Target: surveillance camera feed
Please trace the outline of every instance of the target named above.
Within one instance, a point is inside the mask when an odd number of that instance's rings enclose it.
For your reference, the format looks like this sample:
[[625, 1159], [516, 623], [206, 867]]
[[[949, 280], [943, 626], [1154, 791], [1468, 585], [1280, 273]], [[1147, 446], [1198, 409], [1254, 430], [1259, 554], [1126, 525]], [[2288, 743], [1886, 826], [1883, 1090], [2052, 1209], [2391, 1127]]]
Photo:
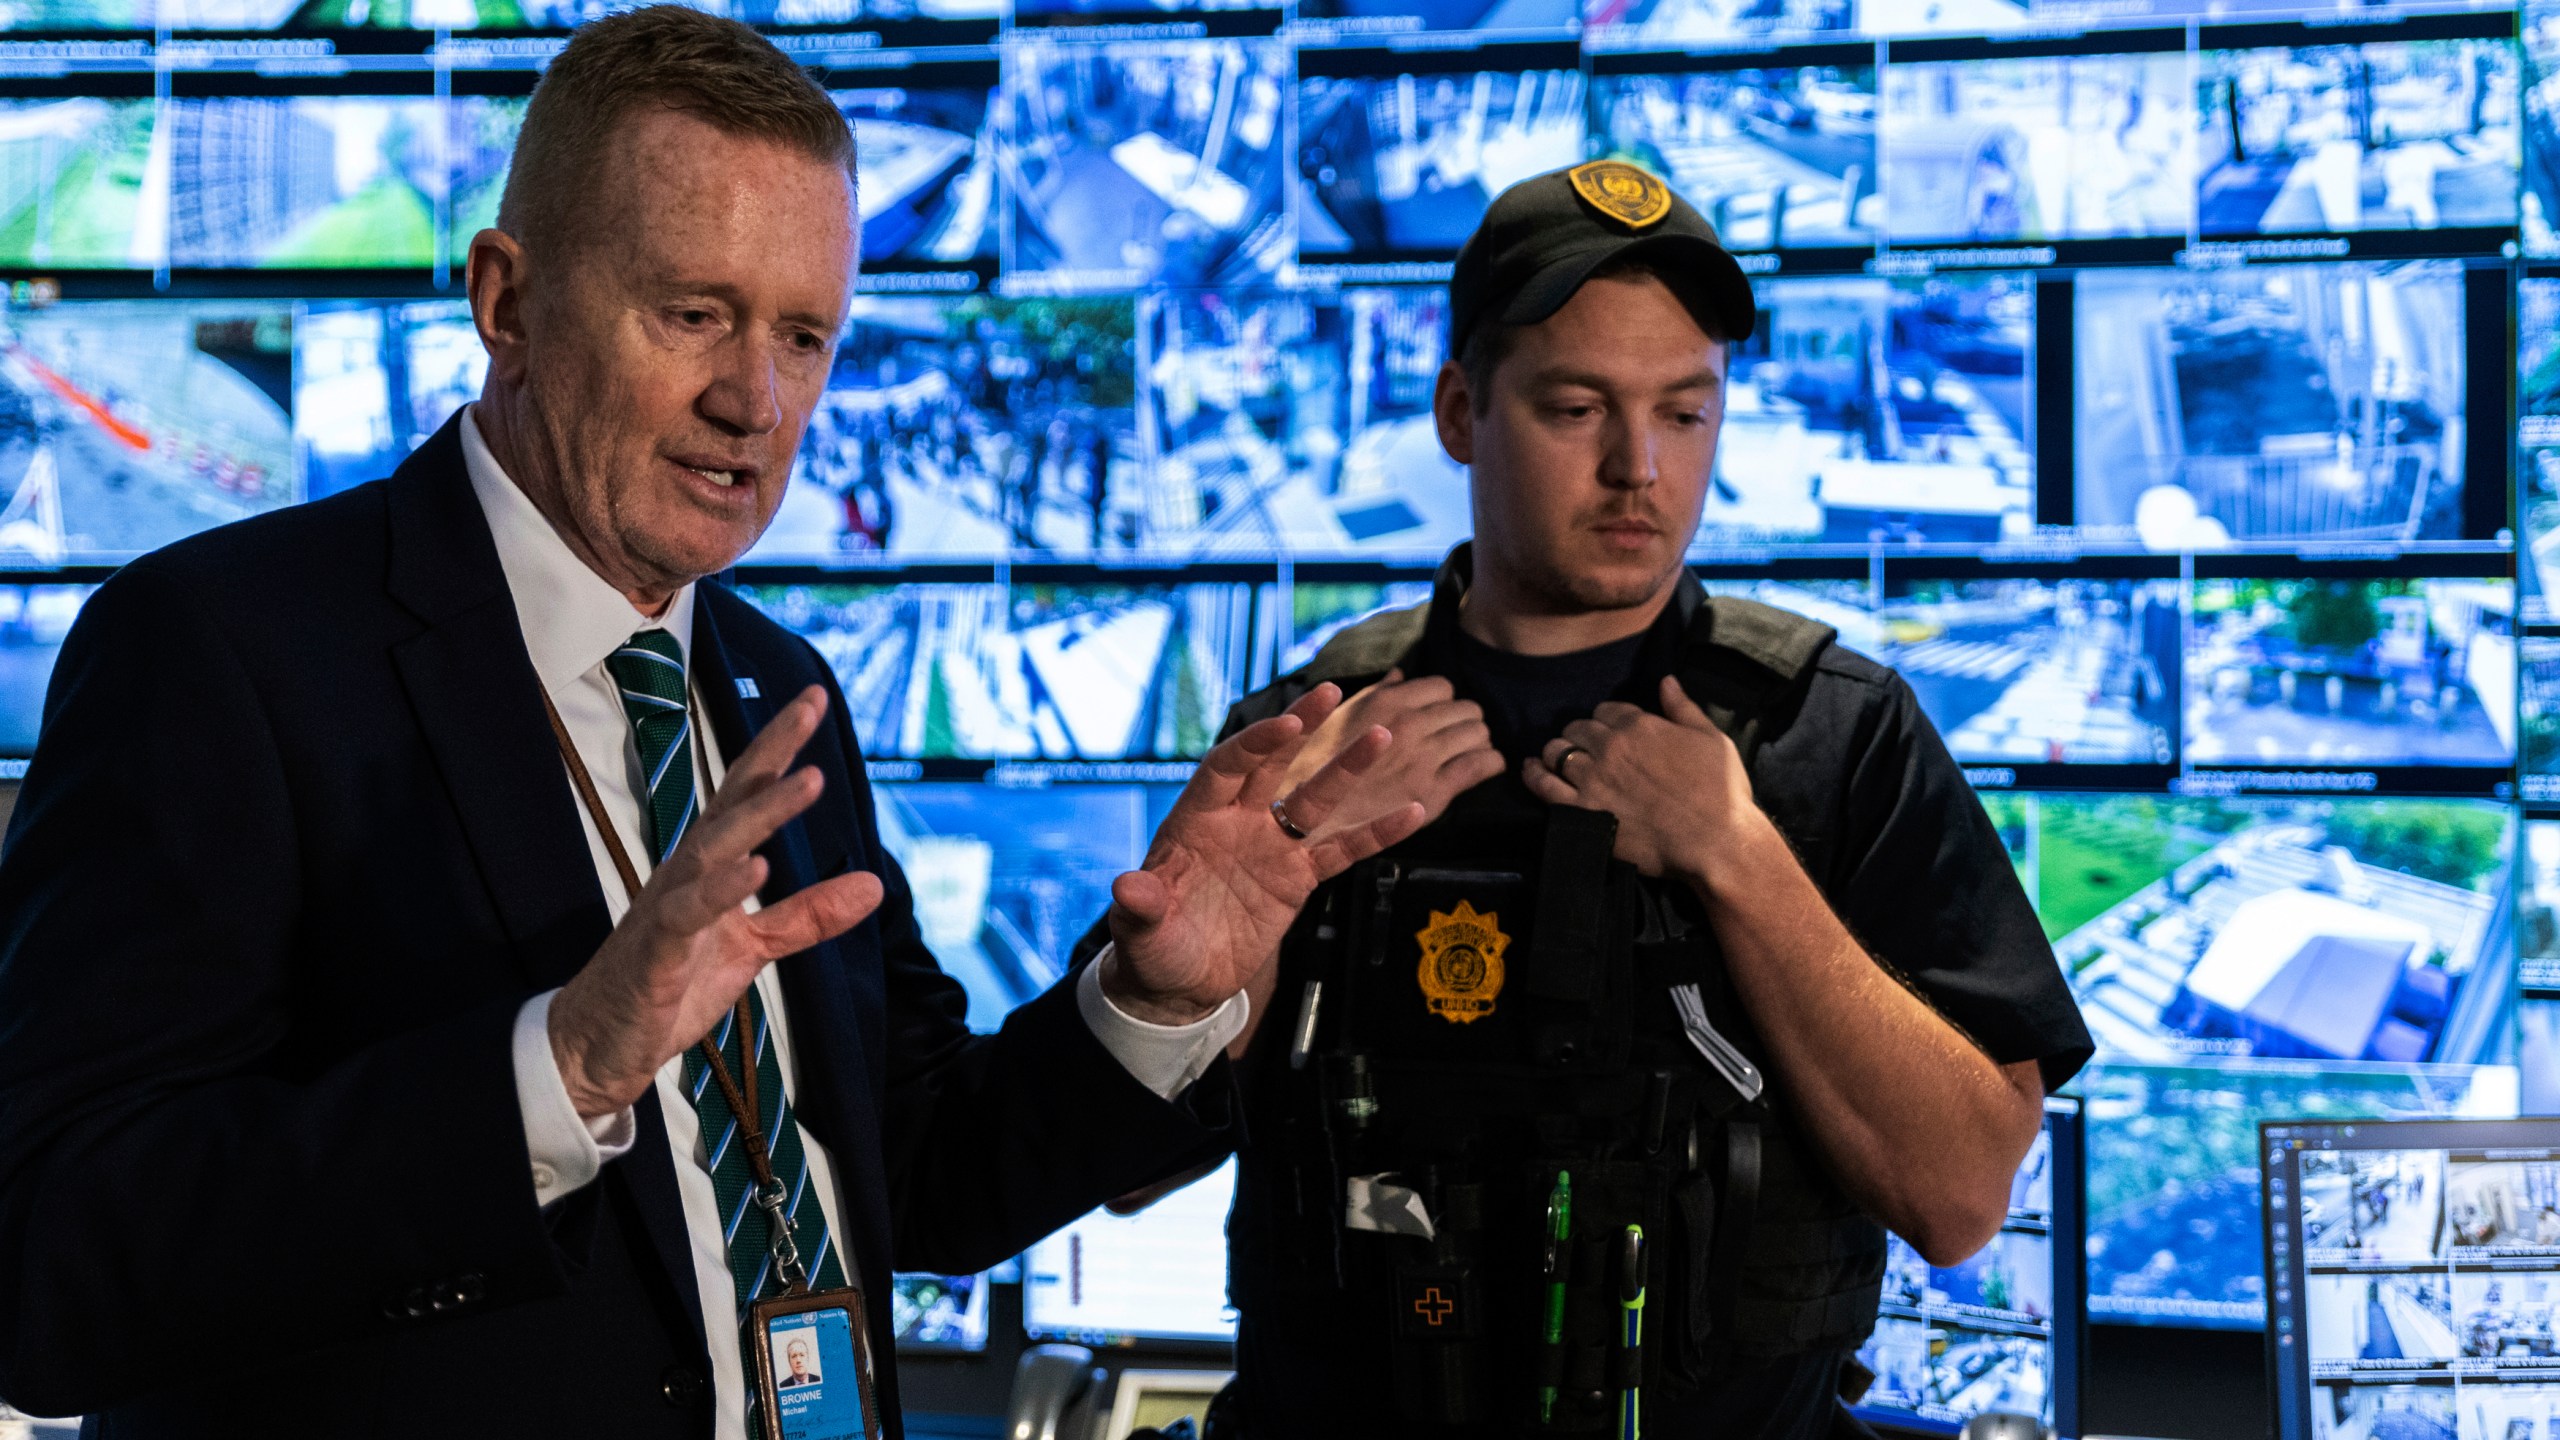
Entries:
[[[1853, 24], [1853, 0], [1583, 0], [1582, 19], [1585, 29], [1609, 47], [1658, 48], [1811, 37], [1827, 31], [1847, 31]], [[2002, 0], [1978, 0], [1996, 6]]]
[[2560, 616], [2560, 500], [2560, 278], [2528, 278], [2518, 281], [2516, 318], [2518, 347], [2516, 376], [2518, 481], [2516, 501], [2524, 555], [2520, 567], [2526, 585], [2525, 620], [2545, 623]]
[[2081, 1154], [2076, 1100], [2049, 1101], [2046, 1124], [2013, 1179], [2007, 1217], [2000, 1233], [1979, 1252], [1954, 1266], [1934, 1267], [1898, 1235], [1890, 1237], [1883, 1296], [1875, 1330], [1857, 1357], [1877, 1377], [1855, 1408], [1862, 1418], [1892, 1426], [1953, 1435], [1973, 1416], [1995, 1411], [2034, 1417], [2063, 1434], [2075, 1433], [2081, 1338], [2077, 1246], [2080, 1230]]
[[1292, 238], [1283, 196], [1291, 51], [1270, 41], [1204, 40], [1151, 44], [1019, 43], [1006, 61], [1004, 161], [1011, 213], [1007, 274], [1022, 288], [1050, 292], [1131, 290], [1147, 285], [1249, 284], [1272, 275], [1289, 255]]
[[168, 219], [155, 178], [156, 109], [151, 99], [72, 98], [0, 100], [0, 263], [15, 266], [83, 268], [149, 268], [161, 262], [168, 249]]
[[2538, 257], [2560, 255], [2560, 87], [2549, 83], [2560, 71], [2560, 7], [2547, 0], [2529, 0], [2521, 9], [2519, 29], [2522, 55], [2521, 105], [2524, 134], [2520, 221], [2524, 253]]
[[466, 95], [447, 100], [446, 125], [450, 204], [447, 260], [458, 265], [467, 259], [470, 242], [479, 231], [495, 226], [516, 139], [521, 129], [528, 100], [522, 97]]
[[428, 265], [436, 256], [436, 212], [449, 179], [437, 131], [444, 122], [433, 98], [333, 97], [178, 99], [166, 104], [169, 193], [166, 210], [168, 264], [192, 267], [343, 267]]
[[95, 585], [41, 584], [0, 584], [0, 757], [26, 757], [35, 749], [45, 695], [58, 654], [71, 627]]
[[405, 458], [481, 391], [488, 359], [464, 301], [379, 304], [313, 303], [300, 308], [294, 326], [294, 432], [309, 498], [319, 498], [390, 474]]
[[989, 1334], [989, 1284], [987, 1275], [946, 1275], [903, 1271], [893, 1276], [891, 1301], [896, 1344], [902, 1352], [975, 1352], [985, 1350]]
[[2518, 709], [2512, 583], [2506, 580], [2204, 580], [2196, 583], [2187, 653], [2186, 750], [2189, 760], [2206, 765], [2435, 766], [2505, 767], [2515, 762]]
[[1296, 0], [1295, 13], [1300, 21], [1334, 22], [1347, 33], [1359, 33], [1368, 26], [1386, 25], [1438, 32], [1467, 31], [1557, 31], [1569, 29], [1577, 20], [1578, 0]]
[[2560, 1310], [2560, 1122], [2545, 1119], [2468, 1122], [2269, 1123], [2263, 1133], [2265, 1208], [2277, 1327], [2273, 1346], [2279, 1440], [2394, 1440], [2398, 1437], [2441, 1437], [2445, 1440], [2531, 1440], [2560, 1408], [2560, 1349], [2553, 1323]]
[[1902, 674], [1957, 760], [1970, 764], [2167, 764], [2175, 758], [2181, 637], [2177, 586], [2171, 581], [1993, 580], [1914, 583], [1889, 598], [1875, 613], [1882, 647], [1870, 653]]
[[2075, 282], [2077, 518], [2083, 532], [2165, 552], [2214, 550], [2242, 542], [2327, 541], [2403, 542], [2459, 538], [2461, 530], [2466, 394], [2463, 290], [2459, 265], [2421, 261], [2209, 270], [2083, 272]]
[[1130, 297], [1004, 299], [868, 294], [854, 299], [825, 393], [809, 419], [797, 471], [772, 522], [748, 558], [769, 563], [1001, 557], [1020, 551], [1045, 551], [1074, 559], [1147, 550], [1164, 529], [1182, 530], [1182, 514], [1164, 515], [1142, 481], [1135, 430], [1135, 309]]
[[957, 263], [997, 257], [1001, 223], [995, 179], [998, 166], [992, 72], [984, 83], [943, 87], [914, 82], [829, 92], [853, 129], [862, 174], [858, 194], [864, 265], [875, 267], [905, 262]]
[[1771, 281], [1759, 287], [1760, 321], [1752, 337], [1733, 346], [1717, 467], [1702, 514], [1701, 541], [1766, 542], [1775, 540], [1993, 542], [2033, 531], [2034, 453], [2031, 445], [2035, 286], [2017, 275], [1939, 275], [1920, 279], [1844, 278]]
[[2098, 1062], [2077, 1085], [2088, 1112], [2090, 1305], [2094, 1318], [2255, 1326], [2264, 1302], [2257, 1228], [2254, 1124], [2261, 1118], [2514, 1114], [2518, 1087], [2510, 1013], [2514, 988], [2512, 810], [2493, 802], [2431, 799], [2218, 799], [2136, 795], [1991, 794], [1984, 797], [2098, 1045]]
[[1710, 221], [1724, 245], [1739, 251], [1874, 243], [1882, 226], [1882, 193], [1877, 180], [1876, 87], [1874, 66], [1809, 66], [1790, 69], [1721, 70], [1667, 74], [1597, 74], [1590, 79], [1588, 148], [1593, 155], [1630, 161], [1662, 175]]
[[866, 755], [877, 758], [1106, 760], [1197, 757], [1208, 750], [1228, 707], [1239, 697], [1251, 639], [1249, 587], [1201, 583], [1179, 587], [910, 584], [878, 585], [741, 586], [740, 594], [817, 648], [836, 673]]
[[206, 528], [277, 509], [300, 500], [292, 422], [293, 306], [268, 302], [99, 301], [0, 310], [0, 564], [51, 566], [118, 562]]
[[1888, 66], [1883, 91], [1886, 227], [1895, 243], [2028, 241], [2187, 234], [2193, 202], [2190, 146], [2195, 127], [2194, 98], [2183, 52], [1907, 64]]
[[2202, 104], [2196, 201], [2200, 230], [2209, 236], [2516, 225], [2520, 165], [2519, 57], [2512, 43], [2461, 40], [2207, 52], [2200, 58]]
[[1305, 262], [1396, 256], [1451, 257], [1477, 225], [1494, 196], [1522, 180], [1579, 162], [1584, 146], [1583, 75], [1572, 69], [1487, 70], [1343, 76], [1307, 74], [1298, 81], [1298, 254]]

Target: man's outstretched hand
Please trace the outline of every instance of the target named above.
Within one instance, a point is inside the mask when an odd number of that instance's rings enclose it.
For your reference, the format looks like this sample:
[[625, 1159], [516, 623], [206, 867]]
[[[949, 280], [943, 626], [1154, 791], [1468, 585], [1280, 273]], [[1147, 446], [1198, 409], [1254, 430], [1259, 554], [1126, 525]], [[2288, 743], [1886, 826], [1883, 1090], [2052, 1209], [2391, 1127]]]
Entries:
[[1115, 880], [1110, 920], [1114, 945], [1100, 980], [1113, 1002], [1138, 1019], [1167, 1025], [1194, 1022], [1264, 977], [1290, 924], [1320, 883], [1413, 833], [1423, 823], [1424, 805], [1410, 802], [1356, 826], [1328, 828], [1328, 822], [1390, 746], [1388, 730], [1372, 725], [1287, 795], [1286, 813], [1305, 840], [1286, 831], [1270, 808], [1286, 787], [1289, 766], [1310, 734], [1341, 701], [1337, 686], [1317, 687], [1279, 716], [1256, 723], [1216, 746], [1203, 761], [1156, 833], [1143, 867]]
[[838, 876], [751, 914], [742, 907], [767, 879], [768, 863], [753, 851], [818, 799], [824, 782], [816, 768], [788, 769], [825, 716], [826, 692], [812, 685], [774, 717], [726, 774], [725, 782], [664, 863], [657, 867], [603, 946], [553, 1000], [547, 1017], [551, 1048], [571, 1100], [582, 1117], [611, 1116], [638, 1100], [667, 1061], [700, 1041], [734, 1005], [765, 965], [844, 933], [873, 913], [884, 893], [878, 877], [865, 871]]

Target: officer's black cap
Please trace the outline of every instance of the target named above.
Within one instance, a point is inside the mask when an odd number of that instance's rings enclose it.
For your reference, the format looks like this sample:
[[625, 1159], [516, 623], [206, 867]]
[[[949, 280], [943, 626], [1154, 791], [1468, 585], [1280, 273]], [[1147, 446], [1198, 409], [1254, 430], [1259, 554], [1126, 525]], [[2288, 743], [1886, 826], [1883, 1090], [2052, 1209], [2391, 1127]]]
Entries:
[[1728, 342], [1746, 339], [1755, 327], [1756, 308], [1748, 280], [1704, 217], [1651, 172], [1625, 162], [1603, 160], [1537, 176], [1504, 190], [1458, 254], [1450, 286], [1450, 356], [1458, 357], [1479, 322], [1533, 325], [1556, 313], [1594, 272], [1612, 261], [1642, 259], [1658, 270], [1705, 331]]

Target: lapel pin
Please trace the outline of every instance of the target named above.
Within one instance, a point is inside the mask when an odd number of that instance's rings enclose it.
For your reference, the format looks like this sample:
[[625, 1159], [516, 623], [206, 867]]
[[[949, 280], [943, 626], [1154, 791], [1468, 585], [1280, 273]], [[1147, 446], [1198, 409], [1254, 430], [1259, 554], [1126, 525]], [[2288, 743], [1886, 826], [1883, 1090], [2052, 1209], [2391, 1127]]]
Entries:
[[751, 700], [760, 699], [760, 689], [755, 679], [746, 677], [738, 677], [735, 682], [738, 697], [743, 700]]

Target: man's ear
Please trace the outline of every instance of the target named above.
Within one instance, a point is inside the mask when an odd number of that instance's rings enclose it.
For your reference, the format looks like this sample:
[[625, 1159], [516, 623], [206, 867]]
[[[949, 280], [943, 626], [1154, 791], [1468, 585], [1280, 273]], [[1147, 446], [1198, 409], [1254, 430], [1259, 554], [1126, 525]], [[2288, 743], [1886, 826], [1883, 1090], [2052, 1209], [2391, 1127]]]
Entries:
[[528, 345], [524, 317], [529, 258], [520, 240], [497, 228], [479, 230], [470, 243], [465, 269], [466, 286], [475, 327], [490, 356], [490, 377], [511, 385], [521, 385], [527, 363]]
[[1453, 460], [1462, 465], [1472, 464], [1472, 426], [1474, 403], [1465, 371], [1455, 360], [1445, 361], [1436, 379], [1433, 409], [1438, 436], [1444, 449]]

